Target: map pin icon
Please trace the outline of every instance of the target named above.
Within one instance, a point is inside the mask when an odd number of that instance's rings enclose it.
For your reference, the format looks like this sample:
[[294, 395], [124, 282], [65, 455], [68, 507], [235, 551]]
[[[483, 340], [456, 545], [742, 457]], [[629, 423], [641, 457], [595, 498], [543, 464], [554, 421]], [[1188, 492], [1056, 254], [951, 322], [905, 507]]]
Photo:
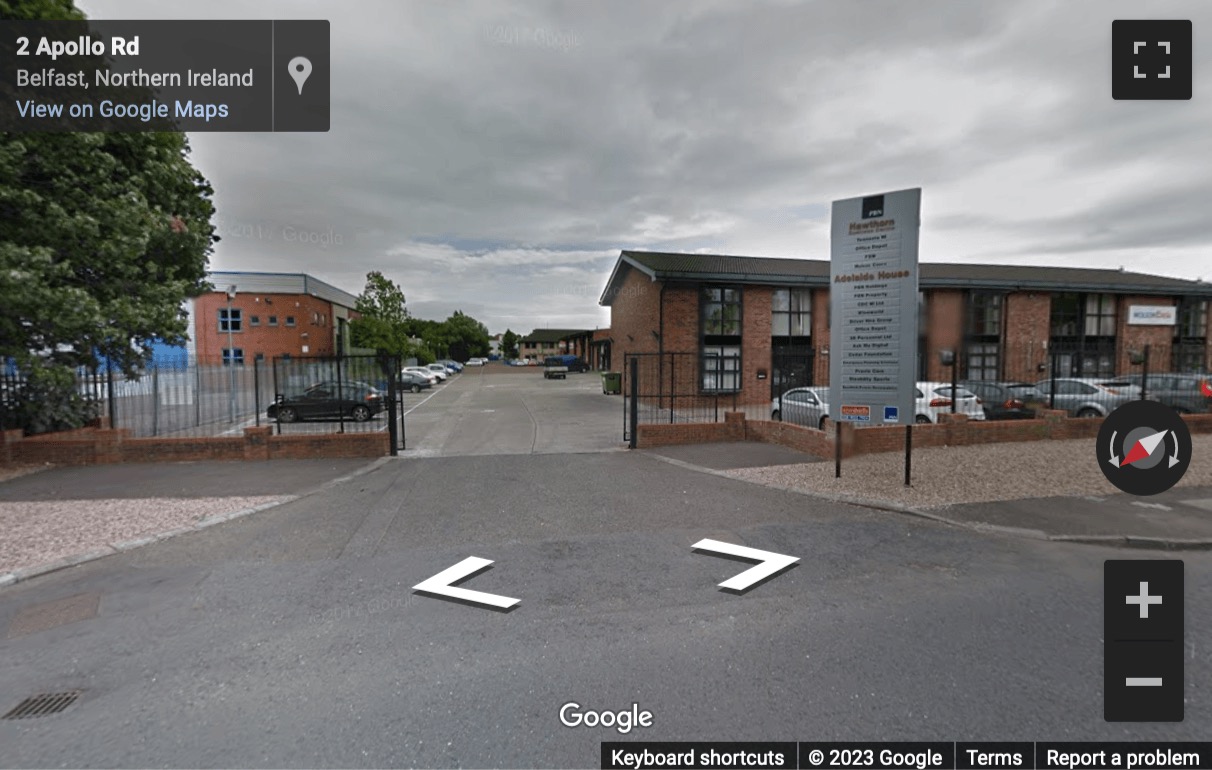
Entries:
[[292, 78], [297, 84], [299, 95], [301, 95], [303, 86], [312, 71], [312, 64], [307, 58], [299, 56], [290, 60], [288, 64], [288, 69]]

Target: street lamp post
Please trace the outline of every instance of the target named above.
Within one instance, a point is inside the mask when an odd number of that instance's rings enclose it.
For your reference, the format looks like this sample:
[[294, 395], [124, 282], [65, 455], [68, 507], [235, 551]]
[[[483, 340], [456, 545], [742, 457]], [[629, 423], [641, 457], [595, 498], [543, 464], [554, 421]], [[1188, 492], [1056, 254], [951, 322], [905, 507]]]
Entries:
[[229, 367], [229, 422], [235, 422], [235, 368], [232, 305], [237, 288], [234, 284], [227, 288], [227, 322], [228, 348], [227, 363]]

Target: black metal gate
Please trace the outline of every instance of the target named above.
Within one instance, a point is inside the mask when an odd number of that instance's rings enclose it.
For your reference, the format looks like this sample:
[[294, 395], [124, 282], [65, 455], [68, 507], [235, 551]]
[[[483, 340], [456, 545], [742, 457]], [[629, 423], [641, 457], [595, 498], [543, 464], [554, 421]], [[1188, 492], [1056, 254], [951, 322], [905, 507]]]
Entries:
[[815, 385], [814, 378], [815, 348], [809, 345], [779, 344], [775, 343], [772, 348], [771, 395], [772, 400], [777, 399], [784, 393], [793, 388]]
[[[664, 424], [717, 422], [723, 419], [725, 411], [736, 410], [738, 392], [734, 389], [726, 390], [708, 387], [719, 380], [700, 371], [700, 355], [696, 352], [674, 352], [670, 353], [630, 353], [625, 356], [622, 381], [623, 409], [623, 439], [634, 449], [636, 445], [636, 427], [640, 424]], [[740, 382], [738, 378], [735, 383], [739, 388]]]

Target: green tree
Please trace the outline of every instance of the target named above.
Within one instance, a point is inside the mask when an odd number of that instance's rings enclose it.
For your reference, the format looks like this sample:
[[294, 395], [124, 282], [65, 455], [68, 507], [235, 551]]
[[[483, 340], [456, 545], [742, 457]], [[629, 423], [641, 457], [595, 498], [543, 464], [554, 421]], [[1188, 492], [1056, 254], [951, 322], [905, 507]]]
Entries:
[[[73, 378], [75, 368], [98, 365], [103, 358], [127, 376], [136, 378], [151, 356], [151, 342], [157, 338], [174, 345], [184, 343], [188, 325], [183, 303], [209, 288], [204, 277], [214, 241], [212, 187], [188, 161], [189, 145], [183, 133], [78, 133], [0, 134], [0, 359], [12, 358], [24, 381], [0, 416], [6, 427], [21, 427], [31, 433], [79, 426], [92, 416], [91, 403], [78, 396]], [[83, 19], [83, 14], [63, 0], [0, 0], [0, 17], [12, 19]]]
[[472, 317], [457, 310], [442, 324], [442, 338], [447, 347], [447, 355], [456, 360], [465, 361], [474, 356], [484, 356], [488, 353], [490, 336], [486, 326]]
[[502, 337], [501, 349], [503, 357], [507, 360], [518, 358], [518, 343], [521, 337], [508, 328]]
[[372, 271], [367, 274], [366, 286], [354, 305], [359, 316], [350, 322], [351, 341], [354, 346], [374, 349], [384, 365], [389, 358], [407, 358], [417, 355], [417, 347], [410, 339], [412, 320], [406, 307], [406, 298], [401, 288], [378, 271]]

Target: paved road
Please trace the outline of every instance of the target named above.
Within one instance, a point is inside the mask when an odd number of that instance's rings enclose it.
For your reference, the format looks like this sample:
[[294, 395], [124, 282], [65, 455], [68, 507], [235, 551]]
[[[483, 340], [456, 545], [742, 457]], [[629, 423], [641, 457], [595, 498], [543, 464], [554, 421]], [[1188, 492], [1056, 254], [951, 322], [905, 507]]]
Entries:
[[621, 398], [602, 395], [600, 375], [594, 373], [570, 374], [566, 380], [545, 380], [541, 368], [530, 367], [504, 372], [472, 367], [436, 389], [432, 398], [405, 416], [407, 452], [412, 456], [439, 456], [594, 452], [622, 448], [623, 416]]
[[[594, 767], [603, 740], [1196, 740], [1206, 737], [1212, 657], [1206, 596], [1212, 595], [1212, 554], [1186, 553], [1187, 720], [1178, 724], [1106, 724], [1102, 719], [1102, 570], [1104, 559], [1159, 555], [982, 534], [908, 517], [842, 505], [695, 471], [640, 452], [588, 452], [579, 433], [549, 434], [543, 415], [560, 413], [560, 397], [540, 407], [526, 391], [485, 379], [474, 399], [472, 379], [429, 402], [465, 427], [450, 431], [434, 419], [420, 445], [455, 456], [402, 457], [350, 481], [259, 514], [0, 590], [0, 714], [29, 694], [82, 689], [81, 700], [59, 716], [0, 722], [0, 766], [332, 767]], [[741, 597], [716, 588], [746, 565], [690, 550], [703, 537], [799, 556], [799, 565]], [[495, 561], [463, 587], [522, 599], [516, 611], [501, 613], [413, 594], [410, 587], [471, 555]], [[570, 700], [601, 711], [639, 706], [654, 713], [654, 726], [629, 733], [561, 726], [558, 709]], [[536, 420], [479, 423], [476, 409], [521, 402]]]

